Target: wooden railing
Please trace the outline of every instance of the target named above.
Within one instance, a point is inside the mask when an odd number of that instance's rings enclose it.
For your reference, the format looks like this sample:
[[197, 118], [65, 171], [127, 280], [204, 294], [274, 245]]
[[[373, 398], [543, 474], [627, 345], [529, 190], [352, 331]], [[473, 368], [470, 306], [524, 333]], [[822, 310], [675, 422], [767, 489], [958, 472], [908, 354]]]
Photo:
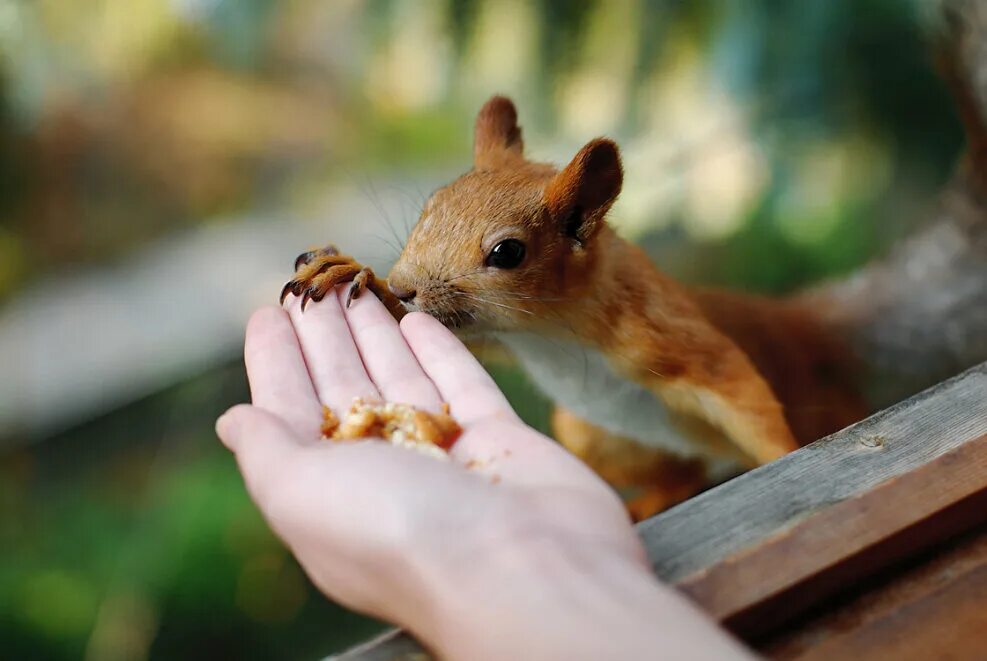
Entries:
[[[721, 485], [637, 526], [658, 576], [695, 600], [705, 611], [753, 645], [769, 653], [771, 641], [796, 635], [806, 623], [805, 615], [875, 578], [933, 548], [942, 548], [963, 533], [987, 524], [987, 366], [986, 362], [844, 430]], [[399, 631], [392, 631], [334, 658], [367, 661], [418, 658], [425, 652], [411, 637]], [[949, 646], [964, 645], [987, 629], [974, 617], [966, 630], [945, 632]], [[987, 569], [987, 544], [983, 544], [983, 565]], [[849, 624], [839, 626], [840, 635], [847, 635]]]

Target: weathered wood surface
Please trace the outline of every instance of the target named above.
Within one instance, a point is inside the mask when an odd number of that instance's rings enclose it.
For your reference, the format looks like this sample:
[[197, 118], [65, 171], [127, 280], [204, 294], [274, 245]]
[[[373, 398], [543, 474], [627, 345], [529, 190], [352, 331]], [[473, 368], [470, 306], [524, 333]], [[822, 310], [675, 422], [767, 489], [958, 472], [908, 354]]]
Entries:
[[772, 463], [749, 472], [638, 526], [660, 578], [676, 583], [774, 535], [780, 533], [825, 508], [860, 495], [882, 483], [905, 474], [987, 432], [987, 364], [982, 364], [842, 431], [818, 441]]
[[749, 639], [766, 630], [776, 630], [780, 625], [829, 596], [891, 564], [938, 543], [987, 519], [987, 435], [982, 435], [920, 467], [889, 480], [857, 496], [836, 503], [741, 552], [677, 582], [677, 587], [703, 606], [710, 615]]
[[[963, 527], [987, 512], [987, 507], [964, 508], [987, 484], [984, 449], [987, 432], [987, 364], [983, 364], [845, 430], [726, 483], [638, 525], [658, 577], [684, 589], [704, 607], [718, 609], [721, 616], [730, 617], [750, 609], [864, 553], [926, 521], [939, 519], [954, 506], [963, 514], [938, 530], [934, 527], [901, 548], [911, 552]], [[406, 635], [391, 633], [378, 644], [361, 647], [336, 658], [343, 659], [407, 659], [423, 653]], [[866, 571], [874, 571], [897, 558], [894, 552], [867, 559]], [[832, 590], [818, 590], [796, 605], [805, 609]], [[900, 508], [881, 506], [882, 495], [907, 498]], [[881, 511], [873, 530], [869, 530], [871, 506]], [[770, 565], [763, 565], [766, 549], [773, 553]], [[967, 469], [963, 464], [971, 458], [980, 463]], [[921, 489], [929, 498], [924, 500], [921, 493], [909, 494], [911, 488]], [[739, 582], [736, 586], [723, 582], [726, 575]], [[781, 553], [794, 542], [798, 552]], [[878, 494], [874, 499], [862, 500], [870, 493]], [[823, 526], [808, 525], [813, 518]]]
[[961, 537], [910, 566], [863, 584], [854, 594], [761, 646], [759, 651], [769, 658], [779, 661], [827, 661], [831, 659], [922, 661], [929, 659], [979, 659], [987, 656], [987, 551], [987, 525], [981, 525], [974, 533]]
[[329, 658], [344, 661], [421, 661], [432, 657], [409, 635], [397, 629], [392, 629], [368, 641], [341, 654]]

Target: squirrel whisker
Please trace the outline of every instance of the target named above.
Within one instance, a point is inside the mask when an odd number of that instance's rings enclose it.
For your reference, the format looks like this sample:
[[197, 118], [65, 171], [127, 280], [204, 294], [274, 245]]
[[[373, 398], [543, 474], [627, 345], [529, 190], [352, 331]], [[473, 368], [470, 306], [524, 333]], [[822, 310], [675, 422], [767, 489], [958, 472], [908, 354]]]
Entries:
[[486, 299], [485, 298], [473, 295], [460, 291], [456, 291], [455, 293], [460, 296], [480, 302], [510, 310], [525, 313], [523, 314], [534, 315], [533, 312], [516, 307]]

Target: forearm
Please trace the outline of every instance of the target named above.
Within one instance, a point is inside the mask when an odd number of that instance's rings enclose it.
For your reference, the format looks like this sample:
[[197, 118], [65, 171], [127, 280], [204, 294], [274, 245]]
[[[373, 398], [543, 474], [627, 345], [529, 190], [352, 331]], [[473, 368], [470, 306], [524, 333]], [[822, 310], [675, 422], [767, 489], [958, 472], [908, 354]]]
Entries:
[[577, 547], [548, 537], [518, 547], [506, 548], [436, 586], [429, 598], [430, 607], [417, 610], [422, 619], [411, 627], [439, 655], [446, 658], [626, 659], [662, 657], [680, 659], [750, 659], [749, 653], [671, 588], [661, 585], [646, 568], [604, 548]]

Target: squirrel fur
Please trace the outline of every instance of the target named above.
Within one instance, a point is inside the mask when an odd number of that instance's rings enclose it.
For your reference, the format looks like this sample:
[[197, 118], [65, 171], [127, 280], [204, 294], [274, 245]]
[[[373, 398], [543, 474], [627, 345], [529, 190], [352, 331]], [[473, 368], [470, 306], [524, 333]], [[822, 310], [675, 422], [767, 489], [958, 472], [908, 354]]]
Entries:
[[867, 409], [854, 384], [852, 357], [839, 340], [817, 323], [813, 307], [792, 299], [774, 299], [736, 292], [688, 287], [659, 271], [641, 249], [618, 236], [605, 220], [621, 189], [623, 175], [618, 147], [602, 137], [588, 142], [564, 168], [526, 160], [515, 108], [509, 99], [495, 95], [482, 107], [475, 124], [473, 169], [431, 195], [385, 283], [346, 256], [306, 254], [285, 290], [317, 301], [335, 284], [351, 278], [374, 291], [397, 317], [406, 309], [423, 310], [462, 334], [494, 336], [506, 345], [545, 393], [560, 405], [554, 416], [555, 436], [616, 486], [637, 490], [631, 509], [638, 518], [655, 512], [732, 473], [768, 462], [861, 418]]

